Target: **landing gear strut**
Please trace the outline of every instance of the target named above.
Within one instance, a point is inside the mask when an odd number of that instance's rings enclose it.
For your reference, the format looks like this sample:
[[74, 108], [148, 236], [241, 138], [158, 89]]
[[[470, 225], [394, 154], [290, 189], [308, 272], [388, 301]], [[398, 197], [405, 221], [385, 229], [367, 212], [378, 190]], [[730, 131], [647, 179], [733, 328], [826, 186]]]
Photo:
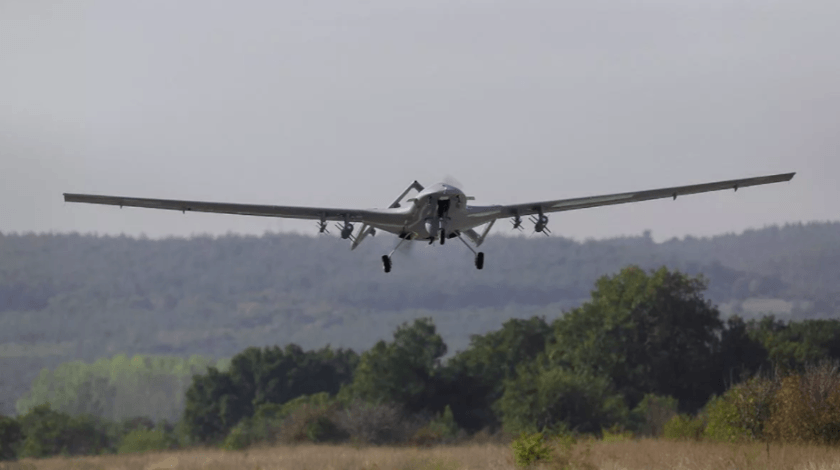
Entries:
[[472, 251], [475, 256], [475, 266], [478, 270], [482, 270], [484, 265], [484, 252], [476, 252], [461, 236], [458, 232], [458, 237], [465, 245], [471, 251]]
[[384, 255], [381, 257], [383, 265], [383, 269], [385, 273], [390, 273], [392, 266], [391, 257], [401, 245], [403, 243], [407, 240], [410, 240], [409, 236], [404, 236], [406, 237], [400, 239], [399, 243], [396, 246], [388, 255]]

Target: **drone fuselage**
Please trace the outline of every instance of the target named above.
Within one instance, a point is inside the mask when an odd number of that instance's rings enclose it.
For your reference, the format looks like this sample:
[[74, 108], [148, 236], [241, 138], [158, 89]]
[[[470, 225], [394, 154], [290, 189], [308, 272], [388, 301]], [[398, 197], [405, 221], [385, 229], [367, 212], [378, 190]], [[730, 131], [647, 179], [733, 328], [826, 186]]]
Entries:
[[464, 192], [458, 188], [449, 184], [439, 183], [424, 189], [413, 198], [409, 200], [410, 204], [403, 207], [382, 210], [392, 214], [403, 214], [404, 218], [401, 225], [370, 223], [375, 228], [392, 233], [410, 240], [432, 240], [439, 237], [442, 229], [447, 239], [455, 237], [461, 232], [482, 225], [493, 219], [485, 213], [472, 215], [467, 203], [468, 198]]

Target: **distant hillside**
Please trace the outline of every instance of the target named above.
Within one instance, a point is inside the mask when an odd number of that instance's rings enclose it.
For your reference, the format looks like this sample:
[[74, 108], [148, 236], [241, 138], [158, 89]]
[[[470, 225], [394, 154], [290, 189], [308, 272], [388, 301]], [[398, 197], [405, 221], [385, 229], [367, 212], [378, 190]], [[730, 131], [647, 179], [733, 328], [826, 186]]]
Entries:
[[742, 234], [654, 243], [649, 235], [579, 242], [559, 237], [491, 237], [482, 248], [488, 254], [484, 271], [475, 271], [470, 253], [461, 245], [431, 246], [419, 244], [394, 256], [394, 271], [386, 276], [381, 270], [379, 257], [392, 249], [395, 237], [379, 236], [369, 240], [353, 253], [343, 240], [283, 234], [152, 240], [123, 237], [101, 237], [72, 234], [0, 234], [0, 368], [0, 413], [9, 411], [40, 369], [73, 359], [91, 360], [120, 353], [135, 354], [203, 355], [216, 358], [229, 356], [248, 346], [295, 342], [309, 349], [327, 344], [363, 349], [390, 335], [397, 323], [419, 316], [433, 316], [453, 352], [466, 346], [470, 334], [497, 329], [504, 319], [541, 314], [552, 317], [582, 302], [597, 278], [632, 263], [649, 269], [663, 265], [691, 273], [702, 273], [710, 279], [708, 295], [725, 312], [748, 316], [772, 312], [783, 318], [836, 317], [840, 309], [840, 223], [820, 223], [750, 230]]

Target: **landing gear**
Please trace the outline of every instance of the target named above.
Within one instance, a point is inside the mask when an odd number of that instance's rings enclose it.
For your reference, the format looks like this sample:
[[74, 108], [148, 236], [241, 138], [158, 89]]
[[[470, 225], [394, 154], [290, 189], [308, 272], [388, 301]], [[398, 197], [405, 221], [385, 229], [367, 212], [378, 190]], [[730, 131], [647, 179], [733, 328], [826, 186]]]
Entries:
[[440, 245], [444, 245], [446, 237], [445, 230], [441, 230], [440, 235]]
[[385, 273], [390, 273], [392, 265], [391, 257], [397, 250], [406, 240], [410, 240], [410, 236], [402, 237], [396, 246], [388, 255], [384, 255], [381, 257], [383, 265], [383, 269]]
[[476, 252], [461, 236], [458, 232], [458, 238], [466, 245], [469, 250], [473, 252], [475, 256], [475, 261], [474, 259], [475, 266], [478, 270], [482, 270], [484, 265], [484, 252]]

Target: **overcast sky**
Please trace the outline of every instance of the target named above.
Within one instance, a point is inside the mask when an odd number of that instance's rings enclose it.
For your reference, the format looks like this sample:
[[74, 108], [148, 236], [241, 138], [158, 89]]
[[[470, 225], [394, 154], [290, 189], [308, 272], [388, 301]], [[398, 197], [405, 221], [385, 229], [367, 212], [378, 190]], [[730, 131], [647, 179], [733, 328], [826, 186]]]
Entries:
[[480, 204], [521, 202], [591, 195], [793, 171], [799, 172], [791, 183], [554, 215], [550, 224], [554, 233], [577, 238], [635, 235], [649, 228], [657, 240], [686, 235], [701, 236], [798, 221], [840, 220], [840, 1], [830, 0], [455, 1], [337, 0], [315, 1], [63, 1], [4, 0], [0, 2], [0, 232], [69, 231], [152, 236], [293, 231], [315, 232], [312, 222], [65, 204], [61, 193], [72, 192], [233, 202], [370, 208], [386, 205], [414, 179], [428, 185], [452, 174]]

